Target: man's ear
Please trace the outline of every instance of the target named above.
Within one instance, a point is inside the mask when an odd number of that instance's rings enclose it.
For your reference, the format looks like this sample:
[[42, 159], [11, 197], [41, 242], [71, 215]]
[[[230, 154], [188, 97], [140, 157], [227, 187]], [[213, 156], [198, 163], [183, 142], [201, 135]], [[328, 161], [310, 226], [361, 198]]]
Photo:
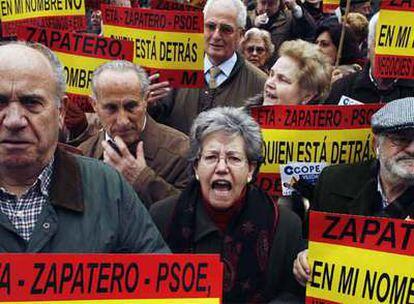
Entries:
[[379, 152], [379, 143], [380, 145], [379, 139], [377, 135], [374, 135], [372, 140], [373, 142], [373, 143], [372, 147], [374, 148], [374, 152], [377, 158], [378, 158]]
[[142, 102], [144, 103], [145, 107], [145, 111], [147, 110], [148, 104], [149, 94], [150, 96], [150, 90], [147, 90], [144, 94]]
[[89, 100], [93, 108], [95, 113], [97, 112], [97, 101], [95, 96], [91, 95], [89, 96]]

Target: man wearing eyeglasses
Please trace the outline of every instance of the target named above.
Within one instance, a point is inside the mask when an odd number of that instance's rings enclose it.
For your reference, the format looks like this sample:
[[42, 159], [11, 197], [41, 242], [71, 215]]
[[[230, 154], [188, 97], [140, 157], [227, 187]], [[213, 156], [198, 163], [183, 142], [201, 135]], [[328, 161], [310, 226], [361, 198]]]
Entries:
[[[317, 184], [312, 209], [320, 211], [371, 216], [378, 216], [405, 219], [414, 219], [414, 97], [408, 97], [390, 102], [372, 116], [372, 123], [377, 159], [359, 164], [330, 166], [324, 169]], [[310, 276], [306, 250], [302, 251], [296, 260], [294, 266], [294, 273], [298, 281], [304, 284]]]
[[267, 75], [245, 60], [241, 55], [236, 52], [246, 23], [247, 14], [245, 5], [239, 0], [208, 0], [204, 8], [204, 38], [205, 52], [204, 65], [205, 87], [198, 89], [180, 89], [172, 92], [168, 98], [155, 105], [151, 105], [149, 111], [154, 118], [164, 123], [188, 134], [193, 120], [201, 112], [219, 106], [242, 106], [245, 100], [261, 92]]

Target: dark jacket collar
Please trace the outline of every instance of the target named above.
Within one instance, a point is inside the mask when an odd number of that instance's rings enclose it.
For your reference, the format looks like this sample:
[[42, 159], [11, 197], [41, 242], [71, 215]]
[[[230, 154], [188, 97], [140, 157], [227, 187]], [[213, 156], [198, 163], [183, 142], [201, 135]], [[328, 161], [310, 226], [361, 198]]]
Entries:
[[80, 169], [75, 157], [71, 154], [58, 147], [55, 153], [55, 162], [52, 176], [50, 198], [52, 205], [57, 206], [71, 210], [80, 212], [84, 212], [84, 202]]

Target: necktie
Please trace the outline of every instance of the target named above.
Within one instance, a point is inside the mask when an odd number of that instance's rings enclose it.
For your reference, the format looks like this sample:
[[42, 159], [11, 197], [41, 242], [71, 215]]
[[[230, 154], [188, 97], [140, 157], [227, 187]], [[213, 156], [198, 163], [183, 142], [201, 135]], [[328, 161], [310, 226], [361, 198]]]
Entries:
[[209, 72], [210, 76], [209, 83], [209, 87], [210, 89], [214, 89], [217, 88], [217, 84], [216, 77], [221, 73], [221, 69], [219, 67], [215, 66], [214, 66], [210, 68]]

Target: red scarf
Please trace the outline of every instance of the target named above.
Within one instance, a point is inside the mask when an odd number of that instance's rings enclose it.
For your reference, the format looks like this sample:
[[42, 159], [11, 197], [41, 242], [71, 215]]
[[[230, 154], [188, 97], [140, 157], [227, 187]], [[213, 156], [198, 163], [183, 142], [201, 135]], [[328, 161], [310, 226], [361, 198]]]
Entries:
[[227, 209], [221, 210], [223, 209], [217, 209], [213, 207], [207, 199], [203, 195], [203, 205], [209, 217], [222, 232], [225, 231], [231, 219], [242, 209], [245, 200], [246, 190], [245, 186], [242, 191], [240, 196], [232, 206]]

